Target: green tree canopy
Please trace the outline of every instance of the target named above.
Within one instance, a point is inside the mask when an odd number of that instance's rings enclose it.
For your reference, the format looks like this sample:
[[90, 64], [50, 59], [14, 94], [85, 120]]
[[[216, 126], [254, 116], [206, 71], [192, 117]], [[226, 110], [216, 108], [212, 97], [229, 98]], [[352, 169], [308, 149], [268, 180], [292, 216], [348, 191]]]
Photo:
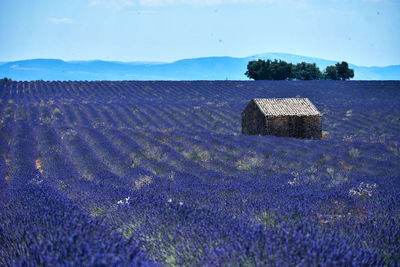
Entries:
[[2, 79], [0, 79], [0, 82], [8, 82], [13, 81], [9, 78], [5, 77]]
[[262, 60], [260, 59], [256, 61], [250, 61], [247, 66], [247, 70], [244, 74], [248, 77], [255, 80], [282, 80], [289, 79], [293, 78], [293, 65], [284, 61], [278, 60], [280, 61], [274, 60], [275, 61], [268, 60]]
[[349, 69], [348, 63], [343, 61], [334, 65], [326, 67], [326, 68], [323, 74], [316, 64], [303, 62], [294, 65], [281, 60], [277, 60], [271, 61], [269, 58], [267, 61], [259, 59], [256, 61], [250, 61], [247, 66], [247, 70], [244, 74], [251, 79], [258, 80], [287, 80], [291, 79], [306, 80], [316, 80], [320, 79], [339, 80], [347, 80], [354, 77], [354, 70]]
[[326, 68], [324, 73], [325, 79], [336, 80], [347, 80], [354, 77], [354, 70], [349, 68], [348, 63], [344, 61], [340, 62], [342, 63], [336, 63], [335, 65], [329, 66]]
[[315, 80], [320, 79], [323, 77], [322, 73], [315, 63], [311, 63], [301, 62], [294, 66], [293, 73], [294, 73], [294, 77], [299, 80]]
[[256, 61], [250, 61], [247, 66], [247, 70], [244, 74], [251, 79], [258, 80], [270, 80], [271, 78], [269, 71], [269, 66], [271, 62], [270, 60], [265, 61], [260, 59]]
[[283, 80], [295, 78], [293, 76], [293, 65], [284, 61], [280, 60], [279, 61], [275, 60], [272, 62], [271, 62], [269, 70], [271, 74], [273, 80]]
[[324, 78], [330, 80], [339, 80], [336, 66], [334, 65], [330, 66], [327, 66], [324, 72]]
[[335, 64], [337, 70], [338, 78], [342, 80], [347, 80], [354, 77], [354, 70], [349, 68], [348, 63], [344, 61], [343, 61], [340, 63]]

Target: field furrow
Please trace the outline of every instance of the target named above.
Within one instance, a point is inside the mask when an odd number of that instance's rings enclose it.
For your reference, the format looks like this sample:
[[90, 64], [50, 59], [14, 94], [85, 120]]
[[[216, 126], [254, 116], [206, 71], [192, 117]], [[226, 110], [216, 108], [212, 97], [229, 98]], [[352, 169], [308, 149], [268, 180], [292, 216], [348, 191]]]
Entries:
[[[399, 264], [400, 246], [400, 82], [320, 81], [116, 81], [112, 82], [64, 81], [36, 82], [0, 82], [0, 265], [112, 265], [219, 266], [311, 266], [315, 265], [364, 266], [395, 266]], [[241, 113], [252, 98], [308, 97], [322, 114], [323, 139], [315, 140], [270, 136], [252, 136], [241, 134]]]

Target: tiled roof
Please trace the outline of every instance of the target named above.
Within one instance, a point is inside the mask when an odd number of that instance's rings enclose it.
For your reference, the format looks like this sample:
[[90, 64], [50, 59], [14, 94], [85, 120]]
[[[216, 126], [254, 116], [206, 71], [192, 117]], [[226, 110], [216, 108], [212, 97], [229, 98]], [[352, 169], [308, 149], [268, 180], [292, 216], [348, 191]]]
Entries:
[[320, 112], [317, 109], [311, 102], [308, 98], [257, 98], [253, 100], [263, 113], [266, 116], [273, 116], [271, 117], [280, 116], [321, 116]]

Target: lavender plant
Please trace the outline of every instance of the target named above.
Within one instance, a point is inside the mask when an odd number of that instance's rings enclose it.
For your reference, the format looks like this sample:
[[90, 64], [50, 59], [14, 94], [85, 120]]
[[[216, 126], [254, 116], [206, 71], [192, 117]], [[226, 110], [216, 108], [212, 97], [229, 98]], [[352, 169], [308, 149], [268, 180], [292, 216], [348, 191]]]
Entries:
[[[400, 264], [400, 154], [399, 150], [400, 114], [400, 82], [287, 81], [281, 82], [244, 81], [96, 82], [38, 82], [12, 82], [0, 84], [0, 265], [169, 265], [212, 266], [216, 265], [251, 266], [299, 265], [304, 266], [396, 266]], [[326, 133], [324, 140], [307, 140], [267, 136], [247, 136], [241, 134], [240, 114], [250, 99], [256, 97], [309, 97], [323, 114], [323, 129]]]

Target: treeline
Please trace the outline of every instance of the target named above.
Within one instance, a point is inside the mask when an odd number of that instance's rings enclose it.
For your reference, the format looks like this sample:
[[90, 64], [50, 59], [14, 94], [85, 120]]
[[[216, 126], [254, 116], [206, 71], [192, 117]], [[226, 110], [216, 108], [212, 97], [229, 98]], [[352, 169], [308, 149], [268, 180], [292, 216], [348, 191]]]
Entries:
[[343, 61], [334, 65], [326, 67], [323, 73], [314, 63], [310, 63], [302, 62], [295, 65], [281, 60], [277, 60], [271, 61], [270, 59], [266, 60], [259, 60], [250, 61], [247, 66], [247, 70], [244, 74], [251, 79], [258, 80], [290, 80], [294, 79], [301, 80], [347, 80], [354, 77], [354, 70], [349, 68], [348, 63]]
[[0, 79], [0, 82], [11, 82], [12, 80], [12, 79], [5, 77], [2, 79]]

